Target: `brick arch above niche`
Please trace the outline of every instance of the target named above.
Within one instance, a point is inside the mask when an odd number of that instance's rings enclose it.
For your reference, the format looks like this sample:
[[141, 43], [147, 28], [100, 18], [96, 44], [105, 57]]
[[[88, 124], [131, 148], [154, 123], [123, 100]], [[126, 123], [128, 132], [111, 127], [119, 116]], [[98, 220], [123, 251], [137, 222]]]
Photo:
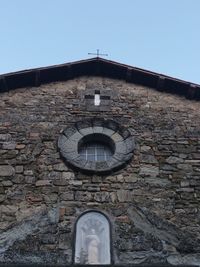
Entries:
[[[83, 171], [97, 173], [109, 172], [122, 167], [130, 160], [133, 154], [134, 146], [134, 139], [129, 130], [120, 125], [116, 122], [112, 120], [98, 119], [92, 119], [90, 120], [80, 121], [71, 126], [64, 129], [58, 139], [58, 147], [61, 155], [67, 163]], [[83, 158], [81, 154], [79, 153], [79, 149], [82, 144], [86, 144], [89, 142], [99, 142], [104, 144], [111, 149], [112, 156], [108, 160], [98, 161], [87, 160]]]

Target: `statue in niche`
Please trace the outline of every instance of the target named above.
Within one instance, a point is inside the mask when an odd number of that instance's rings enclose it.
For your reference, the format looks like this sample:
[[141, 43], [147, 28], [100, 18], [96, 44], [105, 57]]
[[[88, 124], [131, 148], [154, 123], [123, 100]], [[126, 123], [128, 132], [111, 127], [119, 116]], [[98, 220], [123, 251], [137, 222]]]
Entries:
[[92, 229], [91, 232], [93, 232], [86, 237], [86, 238], [88, 241], [88, 254], [87, 252], [88, 258], [88, 264], [99, 264], [99, 248], [100, 240], [96, 234], [95, 229]]
[[111, 260], [110, 259], [110, 228], [109, 223], [106, 217], [102, 213], [91, 211], [81, 216], [77, 223], [76, 228], [76, 232], [75, 255], [75, 263], [82, 264], [89, 264], [93, 265], [104, 264], [110, 264]]

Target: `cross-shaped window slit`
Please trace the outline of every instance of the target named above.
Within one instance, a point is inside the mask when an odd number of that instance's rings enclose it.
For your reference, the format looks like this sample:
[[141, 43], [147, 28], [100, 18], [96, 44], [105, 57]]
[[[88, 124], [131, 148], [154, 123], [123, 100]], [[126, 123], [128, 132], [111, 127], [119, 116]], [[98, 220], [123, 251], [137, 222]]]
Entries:
[[94, 99], [94, 96], [92, 95], [85, 95], [85, 99]]
[[99, 106], [101, 101], [100, 96], [100, 91], [99, 90], [95, 90], [94, 100], [94, 104], [95, 106]]

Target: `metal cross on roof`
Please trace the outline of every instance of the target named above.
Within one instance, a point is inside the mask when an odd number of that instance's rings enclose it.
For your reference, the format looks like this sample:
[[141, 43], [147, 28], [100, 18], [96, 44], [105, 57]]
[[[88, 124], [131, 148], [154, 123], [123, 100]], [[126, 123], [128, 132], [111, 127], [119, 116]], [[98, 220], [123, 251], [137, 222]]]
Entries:
[[108, 54], [102, 54], [98, 51], [100, 50], [98, 48], [96, 53], [88, 53], [88, 55], [96, 55], [98, 59], [99, 56], [108, 56]]

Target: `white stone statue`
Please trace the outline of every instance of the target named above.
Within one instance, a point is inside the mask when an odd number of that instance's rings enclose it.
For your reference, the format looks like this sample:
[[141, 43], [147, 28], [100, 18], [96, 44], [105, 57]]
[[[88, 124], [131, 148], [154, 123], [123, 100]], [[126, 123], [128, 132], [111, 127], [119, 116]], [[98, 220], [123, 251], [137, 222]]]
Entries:
[[87, 238], [88, 244], [88, 264], [97, 264], [101, 263], [99, 261], [99, 250], [100, 240], [95, 231], [95, 229], [92, 229], [91, 232], [91, 234], [87, 235], [86, 240]]

